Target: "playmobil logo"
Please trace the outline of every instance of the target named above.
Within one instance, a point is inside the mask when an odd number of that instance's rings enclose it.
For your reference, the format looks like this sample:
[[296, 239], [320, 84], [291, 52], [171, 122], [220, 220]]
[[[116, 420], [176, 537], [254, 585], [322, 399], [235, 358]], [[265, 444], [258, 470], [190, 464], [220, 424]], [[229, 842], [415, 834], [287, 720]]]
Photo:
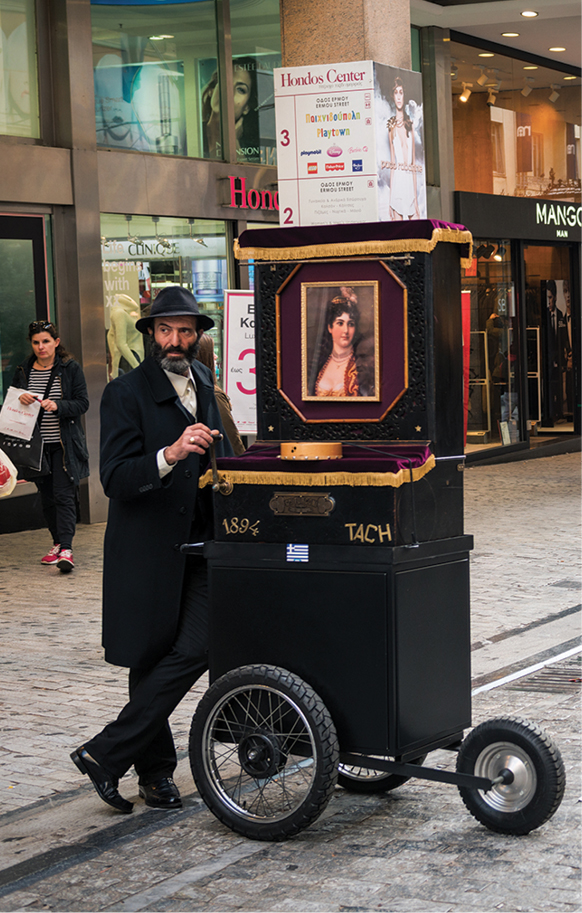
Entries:
[[231, 208], [238, 208], [242, 209], [279, 211], [279, 200], [278, 191], [260, 190], [254, 188], [246, 189], [246, 178], [232, 176], [228, 176], [230, 193], [229, 202], [222, 204]]
[[325, 75], [321, 74], [315, 75], [309, 71], [305, 76], [294, 75], [290, 72], [285, 72], [281, 73], [281, 88], [302, 87], [307, 87], [321, 85], [328, 83], [358, 83], [363, 81], [367, 75], [365, 71], [351, 71], [347, 73], [339, 72], [333, 67], [326, 71]]
[[321, 148], [317, 150], [302, 150], [300, 154], [302, 156], [311, 156], [320, 155], [322, 152]]

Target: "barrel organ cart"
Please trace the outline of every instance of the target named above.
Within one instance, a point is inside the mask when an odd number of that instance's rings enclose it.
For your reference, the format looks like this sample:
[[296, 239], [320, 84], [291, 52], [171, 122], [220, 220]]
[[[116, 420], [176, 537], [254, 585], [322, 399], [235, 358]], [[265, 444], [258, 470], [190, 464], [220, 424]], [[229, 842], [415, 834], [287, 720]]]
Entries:
[[[199, 792], [213, 813], [233, 830], [254, 839], [279, 840], [293, 835], [316, 820], [326, 806], [337, 783], [353, 792], [389, 791], [413, 777], [456, 784], [469, 811], [490, 830], [523, 835], [544, 823], [559, 807], [566, 781], [559, 751], [540, 728], [530, 721], [504, 718], [487, 721], [463, 737], [471, 722], [469, 555], [473, 542], [463, 529], [463, 378], [459, 258], [470, 258], [471, 235], [462, 226], [424, 221], [244, 232], [236, 255], [255, 261], [258, 441], [242, 457], [218, 460], [199, 483], [213, 489], [215, 538], [203, 547], [209, 563], [211, 608], [210, 687], [197, 708], [190, 735], [190, 763]], [[330, 307], [335, 298], [354, 318], [336, 360], [350, 352], [352, 380], [337, 393], [325, 389]], [[436, 748], [458, 752], [456, 772], [430, 768], [423, 761]]]

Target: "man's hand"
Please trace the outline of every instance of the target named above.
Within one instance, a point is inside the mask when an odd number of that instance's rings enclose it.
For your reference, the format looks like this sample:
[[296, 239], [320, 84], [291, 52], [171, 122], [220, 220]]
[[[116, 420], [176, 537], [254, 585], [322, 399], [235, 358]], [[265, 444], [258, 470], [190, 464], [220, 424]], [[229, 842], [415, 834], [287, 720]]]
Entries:
[[164, 458], [170, 466], [184, 459], [191, 453], [204, 454], [215, 436], [220, 434], [218, 430], [211, 430], [205, 425], [201, 423], [196, 423], [187, 427], [177, 441], [165, 449], [164, 454]]

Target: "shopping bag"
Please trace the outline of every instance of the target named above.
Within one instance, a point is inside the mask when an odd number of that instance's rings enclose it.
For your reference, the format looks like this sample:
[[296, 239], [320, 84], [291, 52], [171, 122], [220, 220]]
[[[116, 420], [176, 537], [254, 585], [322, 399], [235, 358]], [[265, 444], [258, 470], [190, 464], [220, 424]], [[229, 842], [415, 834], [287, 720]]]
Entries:
[[35, 400], [31, 405], [23, 405], [18, 398], [26, 391], [22, 389], [10, 386], [7, 391], [0, 413], [0, 432], [25, 441], [30, 441], [38, 418], [40, 408], [40, 400]]
[[0, 498], [10, 495], [16, 486], [17, 480], [17, 469], [7, 455], [0, 449]]
[[0, 449], [4, 451], [15, 465], [18, 471], [18, 477], [27, 481], [34, 481], [50, 473], [50, 467], [38, 425], [35, 425], [31, 439], [26, 441], [0, 432]]

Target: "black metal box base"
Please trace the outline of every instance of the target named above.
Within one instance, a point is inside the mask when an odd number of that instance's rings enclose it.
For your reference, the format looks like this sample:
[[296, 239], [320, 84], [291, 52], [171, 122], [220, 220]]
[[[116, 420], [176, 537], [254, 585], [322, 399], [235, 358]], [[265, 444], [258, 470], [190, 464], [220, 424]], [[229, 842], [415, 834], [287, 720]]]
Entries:
[[209, 560], [211, 605], [210, 670], [211, 681], [230, 670], [250, 663], [269, 663], [294, 671], [317, 691], [329, 709], [337, 729], [341, 750], [413, 758], [425, 750], [454, 741], [470, 723], [469, 554], [473, 537], [462, 536], [409, 547], [377, 547], [308, 545], [308, 561], [289, 560], [285, 544], [258, 544], [210, 543], [206, 551]]

